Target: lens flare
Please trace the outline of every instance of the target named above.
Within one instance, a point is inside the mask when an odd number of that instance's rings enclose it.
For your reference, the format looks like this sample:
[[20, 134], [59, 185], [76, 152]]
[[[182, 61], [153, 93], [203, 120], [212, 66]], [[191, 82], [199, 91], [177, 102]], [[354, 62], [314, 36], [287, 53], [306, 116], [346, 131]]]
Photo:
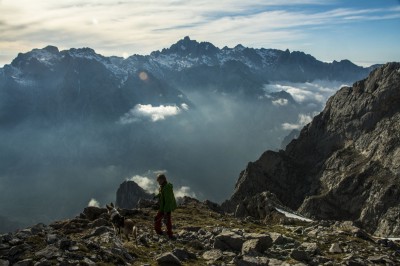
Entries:
[[143, 71], [139, 73], [139, 78], [144, 81], [148, 80], [148, 76], [146, 72]]

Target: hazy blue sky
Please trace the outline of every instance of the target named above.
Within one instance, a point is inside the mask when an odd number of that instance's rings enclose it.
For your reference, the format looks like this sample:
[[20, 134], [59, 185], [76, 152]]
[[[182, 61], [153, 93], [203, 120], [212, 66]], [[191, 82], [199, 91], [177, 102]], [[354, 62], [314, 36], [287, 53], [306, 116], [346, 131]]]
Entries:
[[23, 0], [0, 0], [0, 67], [10, 62], [20, 52], [27, 52], [34, 48], [41, 48], [51, 44], [63, 49], [89, 47], [104, 55], [128, 56], [134, 54], [148, 54], [152, 51], [167, 47], [187, 35], [198, 41], [209, 41], [221, 48], [225, 46], [232, 47], [240, 43], [245, 46], [297, 50], [311, 54], [321, 61], [348, 59], [360, 64], [369, 64], [400, 60], [400, 0], [394, 0], [218, 0], [83, 0], [58, 1], [54, 0], [39, 1]]

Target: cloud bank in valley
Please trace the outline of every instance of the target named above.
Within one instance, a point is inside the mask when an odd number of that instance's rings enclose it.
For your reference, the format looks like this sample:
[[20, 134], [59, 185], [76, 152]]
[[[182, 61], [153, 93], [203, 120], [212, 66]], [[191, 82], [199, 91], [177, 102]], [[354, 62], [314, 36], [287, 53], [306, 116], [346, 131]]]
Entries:
[[[34, 121], [26, 120], [14, 128], [0, 128], [0, 166], [2, 170], [0, 182], [0, 205], [2, 212], [9, 214], [10, 218], [28, 225], [77, 215], [86, 205], [96, 206], [115, 201], [115, 194], [120, 184], [129, 177], [150, 193], [156, 192], [158, 187], [155, 178], [158, 172], [167, 173], [167, 178], [174, 186], [176, 196], [188, 196], [220, 202], [228, 198], [232, 192], [240, 172], [245, 168], [248, 162], [256, 160], [266, 150], [278, 149], [289, 129], [298, 128], [309, 122], [314, 113], [322, 110], [325, 101], [338, 87], [336, 83], [305, 84], [282, 83], [266, 85], [266, 92], [285, 90], [300, 102], [296, 105], [279, 98], [275, 103], [266, 97], [259, 99], [249, 99], [211, 92], [185, 92], [193, 106], [173, 104], [156, 106], [152, 105], [137, 105], [115, 122], [67, 120], [68, 122], [50, 125], [38, 118]], [[148, 169], [163, 169], [158, 171], [152, 171]]]
[[[324, 81], [320, 80], [318, 81], [303, 83], [281, 82], [265, 85], [264, 90], [269, 93], [274, 92], [284, 91], [288, 93], [293, 97], [295, 101], [301, 104], [316, 104], [323, 108], [328, 98], [334, 94], [337, 90], [344, 86], [348, 86], [351, 84], [344, 84], [338, 81]], [[278, 105], [286, 105], [281, 100], [275, 103]]]
[[[311, 122], [313, 117], [319, 113], [324, 107], [327, 100], [339, 89], [344, 86], [350, 86], [347, 84], [343, 84], [342, 82], [334, 81], [324, 81], [320, 80], [318, 81], [303, 83], [281, 82], [265, 85], [264, 89], [266, 93], [270, 93], [284, 91], [290, 94], [296, 102], [304, 106], [305, 113], [300, 113], [295, 121], [286, 121], [281, 124], [281, 128], [287, 131], [300, 129], [307, 124]], [[280, 106], [282, 107], [286, 106], [288, 101], [285, 99], [278, 99], [271, 102], [276, 106]]]
[[287, 130], [292, 130], [296, 129], [298, 130], [305, 126], [307, 124], [311, 122], [312, 121], [312, 117], [310, 115], [300, 114], [299, 113], [299, 117], [297, 123], [283, 123], [282, 125], [282, 129]]

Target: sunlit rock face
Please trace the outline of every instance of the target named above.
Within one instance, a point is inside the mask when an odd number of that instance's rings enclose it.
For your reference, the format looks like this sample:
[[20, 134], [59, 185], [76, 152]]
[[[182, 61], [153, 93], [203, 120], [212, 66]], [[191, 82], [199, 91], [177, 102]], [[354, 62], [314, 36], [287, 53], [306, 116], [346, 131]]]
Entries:
[[325, 108], [313, 121], [302, 129], [299, 137], [288, 145], [285, 151], [277, 152], [267, 151], [257, 161], [252, 163], [241, 173], [234, 192], [230, 200], [224, 204], [225, 208], [232, 211], [239, 202], [249, 196], [265, 191], [273, 192], [281, 202], [307, 216], [318, 219], [349, 220], [356, 221], [369, 231], [378, 235], [393, 236], [400, 235], [399, 227], [400, 167], [400, 63], [389, 63], [371, 73], [368, 78], [354, 83], [352, 87], [344, 87], [329, 99]]

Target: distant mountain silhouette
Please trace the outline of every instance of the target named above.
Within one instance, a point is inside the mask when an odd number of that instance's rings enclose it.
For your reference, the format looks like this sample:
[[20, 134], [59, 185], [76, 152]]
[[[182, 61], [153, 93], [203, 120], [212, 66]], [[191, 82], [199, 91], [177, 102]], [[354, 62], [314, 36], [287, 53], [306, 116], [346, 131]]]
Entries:
[[[299, 52], [282, 51], [273, 49], [260, 49], [246, 48], [241, 45], [231, 48], [220, 49], [207, 42], [198, 42], [186, 37], [169, 48], [154, 52], [147, 56], [134, 55], [126, 59], [115, 57], [105, 57], [88, 48], [64, 50], [60, 52], [57, 47], [51, 46], [18, 55], [10, 65], [5, 65], [0, 72], [0, 90], [2, 98], [0, 117], [0, 124], [15, 123], [33, 115], [43, 116], [54, 119], [81, 118], [115, 119], [128, 111], [136, 104], [191, 104], [185, 95], [184, 90], [210, 90], [253, 98], [264, 95], [263, 85], [274, 80], [297, 82], [313, 81], [317, 79], [326, 80], [354, 81], [365, 77], [372, 69], [357, 66], [347, 60], [330, 63], [320, 62], [310, 55]], [[139, 75], [143, 70], [147, 80], [142, 80]]]

